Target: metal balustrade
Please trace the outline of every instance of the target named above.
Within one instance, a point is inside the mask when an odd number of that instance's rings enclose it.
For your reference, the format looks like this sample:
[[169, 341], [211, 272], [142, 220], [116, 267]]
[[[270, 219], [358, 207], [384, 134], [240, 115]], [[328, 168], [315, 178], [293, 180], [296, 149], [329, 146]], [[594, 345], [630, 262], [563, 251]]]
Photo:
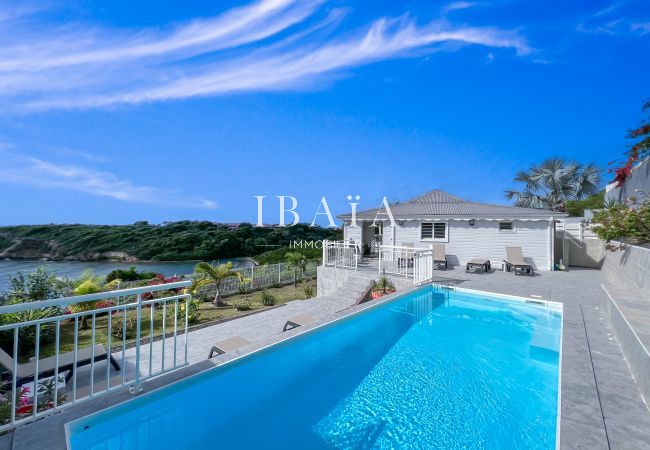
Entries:
[[[120, 290], [87, 295], [0, 306], [0, 317], [5, 324], [0, 327], [0, 370], [2, 374], [0, 389], [0, 431], [6, 430], [81, 402], [105, 395], [128, 384], [132, 393], [141, 392], [143, 381], [188, 365], [188, 314], [191, 296], [187, 291], [190, 281], [172, 283]], [[16, 319], [16, 316], [29, 319], [11, 324], [6, 322]], [[61, 351], [63, 344], [72, 345], [71, 351]], [[71, 305], [84, 305], [71, 310]], [[89, 328], [79, 329], [88, 322]]]
[[415, 284], [421, 284], [425, 282], [433, 280], [433, 249], [421, 249], [408, 246], [394, 246], [382, 245], [379, 249], [379, 259], [378, 268], [380, 275], [388, 274], [400, 276], [407, 278], [413, 278]]
[[434, 266], [433, 250], [419, 250], [414, 253], [414, 258], [413, 273], [414, 283], [417, 285], [433, 281]]
[[360, 257], [360, 252], [359, 247], [355, 242], [335, 241], [323, 240], [323, 265], [328, 266], [346, 268], [357, 270]]

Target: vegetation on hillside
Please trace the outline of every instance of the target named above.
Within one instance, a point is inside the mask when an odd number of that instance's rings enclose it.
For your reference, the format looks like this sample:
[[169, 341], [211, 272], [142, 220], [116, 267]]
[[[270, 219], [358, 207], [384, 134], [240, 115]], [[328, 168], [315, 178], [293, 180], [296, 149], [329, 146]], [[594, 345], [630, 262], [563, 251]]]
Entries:
[[140, 260], [177, 261], [184, 260], [204, 260], [208, 261], [223, 258], [259, 255], [271, 249], [287, 246], [294, 241], [315, 241], [325, 239], [333, 239], [339, 234], [337, 230], [300, 224], [290, 227], [255, 227], [250, 224], [245, 223], [234, 229], [222, 224], [207, 222], [180, 221], [156, 225], [151, 225], [145, 222], [120, 226], [98, 225], [31, 225], [0, 227], [0, 248], [8, 249], [7, 241], [15, 242], [20, 239], [29, 240], [38, 251], [49, 254], [52, 259], [69, 259], [92, 260], [105, 258], [105, 252], [123, 252]]
[[161, 274], [154, 272], [137, 271], [134, 265], [128, 269], [116, 269], [112, 271], [106, 275], [106, 281], [107, 283], [111, 282], [115, 280], [119, 280], [122, 282], [126, 282], [152, 279]]
[[582, 200], [596, 194], [600, 190], [601, 178], [601, 171], [596, 166], [591, 164], [584, 166], [576, 162], [567, 161], [561, 158], [550, 158], [539, 164], [534, 165], [526, 171], [519, 171], [513, 180], [524, 185], [521, 191], [510, 190], [506, 191], [506, 198], [515, 200], [516, 206], [533, 208], [550, 209], [558, 211], [564, 211], [567, 202], [573, 200]]
[[322, 258], [323, 248], [301, 248], [285, 246], [278, 249], [268, 251], [256, 256], [254, 258], [257, 263], [262, 264], [274, 264], [287, 261], [287, 254], [292, 253], [300, 253], [308, 260], [317, 260]]

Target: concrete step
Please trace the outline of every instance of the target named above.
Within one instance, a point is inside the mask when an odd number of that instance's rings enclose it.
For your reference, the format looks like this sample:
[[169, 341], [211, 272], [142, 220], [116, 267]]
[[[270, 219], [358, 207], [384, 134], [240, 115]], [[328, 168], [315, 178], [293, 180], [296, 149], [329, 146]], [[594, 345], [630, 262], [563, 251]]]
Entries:
[[337, 293], [337, 297], [347, 301], [351, 305], [357, 304], [367, 296], [374, 283], [374, 281], [370, 279], [350, 277], [343, 284]]

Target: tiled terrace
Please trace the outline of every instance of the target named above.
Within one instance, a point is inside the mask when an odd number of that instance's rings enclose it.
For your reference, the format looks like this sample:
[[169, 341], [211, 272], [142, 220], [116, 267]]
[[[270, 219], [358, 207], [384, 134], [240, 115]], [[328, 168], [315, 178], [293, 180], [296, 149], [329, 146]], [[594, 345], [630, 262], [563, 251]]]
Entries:
[[[487, 274], [467, 274], [460, 270], [436, 271], [435, 281], [467, 288], [528, 297], [533, 296], [564, 303], [564, 319], [561, 387], [561, 447], [568, 449], [582, 448], [589, 449], [650, 449], [650, 413], [631, 374], [613, 331], [600, 308], [607, 296], [601, 285], [603, 279], [599, 270], [572, 270], [568, 272], [543, 272], [534, 277], [520, 276], [499, 271]], [[352, 306], [336, 296], [330, 296], [295, 302], [261, 313], [195, 331], [189, 334], [189, 360], [193, 365], [176, 373], [166, 375], [149, 383], [148, 390], [238, 356], [282, 339], [288, 335], [308, 330], [309, 326], [287, 333], [281, 334], [282, 327], [287, 318], [297, 314], [308, 313], [318, 319], [317, 324], [361, 309], [368, 305]], [[64, 442], [62, 424], [93, 411], [130, 398], [128, 393], [117, 393], [112, 400], [98, 399], [17, 430], [0, 441], [0, 448], [14, 448], [18, 449], [43, 448], [43, 442], [48, 442], [47, 448], [60, 448]], [[254, 342], [249, 348], [216, 358], [208, 362], [206, 358], [213, 343], [237, 334]], [[377, 277], [377, 267], [366, 266], [357, 271], [355, 276]], [[132, 361], [127, 366], [127, 373], [132, 376]]]

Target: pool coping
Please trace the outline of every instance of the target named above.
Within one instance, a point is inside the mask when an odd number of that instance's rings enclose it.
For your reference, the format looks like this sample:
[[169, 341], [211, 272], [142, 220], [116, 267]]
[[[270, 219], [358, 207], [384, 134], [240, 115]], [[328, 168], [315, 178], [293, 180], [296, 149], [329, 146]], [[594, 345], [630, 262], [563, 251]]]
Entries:
[[[130, 394], [127, 386], [115, 390], [111, 396], [97, 398], [68, 408], [41, 419], [36, 422], [18, 427], [14, 433], [26, 428], [39, 427], [31, 431], [36, 431], [17, 440], [14, 434], [13, 449], [30, 449], [42, 444], [45, 435], [50, 448], [70, 449], [70, 428], [74, 422], [103, 413], [110, 409], [117, 408], [133, 400], [144, 398], [153, 395], [162, 389], [210, 371], [224, 369], [275, 346], [299, 337], [308, 335], [335, 322], [348, 320], [366, 311], [393, 301], [403, 296], [429, 286], [433, 286], [452, 291], [480, 294], [486, 294], [490, 297], [523, 302], [555, 310], [564, 308], [562, 303], [497, 293], [486, 291], [448, 286], [436, 283], [428, 283], [386, 295], [378, 299], [344, 309], [325, 319], [321, 319], [286, 332], [278, 334], [244, 348], [170, 372], [141, 383], [144, 388], [143, 393], [134, 395]], [[564, 320], [561, 326], [560, 357], [558, 369], [558, 408], [556, 442], [556, 448], [559, 448], [561, 411], [560, 401], [561, 397], [562, 345]]]

